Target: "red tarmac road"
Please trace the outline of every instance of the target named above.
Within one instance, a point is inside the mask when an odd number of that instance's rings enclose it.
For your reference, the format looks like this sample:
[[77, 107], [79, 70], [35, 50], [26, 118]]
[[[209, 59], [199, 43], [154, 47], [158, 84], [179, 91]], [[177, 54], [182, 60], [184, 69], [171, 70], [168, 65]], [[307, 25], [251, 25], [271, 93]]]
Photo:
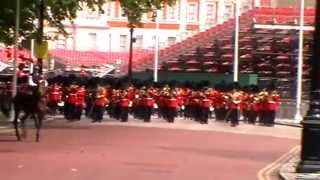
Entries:
[[264, 136], [205, 131], [198, 131], [136, 127], [129, 127], [105, 125], [94, 125], [78, 126], [74, 125], [67, 128], [59, 127], [43, 129], [42, 134], [42, 139], [40, 143], [34, 142], [33, 132], [29, 134], [29, 138], [23, 142], [9, 141], [10, 139], [14, 140], [13, 136], [0, 135], [0, 179], [9, 180], [135, 180], [256, 180], [258, 171], [274, 161], [299, 143], [297, 140]]

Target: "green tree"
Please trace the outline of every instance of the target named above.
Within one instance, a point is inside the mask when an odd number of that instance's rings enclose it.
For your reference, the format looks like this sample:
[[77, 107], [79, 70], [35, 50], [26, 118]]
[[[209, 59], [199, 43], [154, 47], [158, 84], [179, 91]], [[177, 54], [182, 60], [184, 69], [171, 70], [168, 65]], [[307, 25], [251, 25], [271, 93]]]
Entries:
[[[64, 30], [62, 22], [66, 20], [70, 20], [71, 21], [76, 18], [77, 12], [81, 10], [85, 7], [102, 12], [102, 5], [107, 1], [103, 0], [43, 0], [44, 4], [43, 18], [44, 22], [50, 26], [55, 27], [62, 33], [66, 35], [66, 31]], [[38, 30], [39, 10], [39, 4], [40, 0], [21, 0], [20, 19], [20, 36], [25, 38], [32, 37], [36, 37], [37, 34], [39, 34]], [[16, 12], [16, 0], [1, 0], [0, 11], [0, 42], [10, 45], [14, 43], [15, 14]]]
[[[168, 5], [170, 6], [174, 4], [175, 4], [176, 0], [119, 0], [121, 8], [122, 8], [128, 20], [128, 26], [131, 27], [137, 27], [141, 26], [141, 20], [144, 13], [152, 12], [156, 15], [156, 10], [158, 10], [162, 9], [164, 5]], [[116, 1], [118, 0], [114, 0], [112, 1]]]
[[[155, 18], [157, 16], [156, 11], [161, 9], [165, 5], [169, 5], [169, 6], [173, 5], [176, 1], [177, 0], [119, 0], [121, 8], [122, 8], [128, 20], [128, 26], [130, 29], [130, 40], [129, 55], [128, 70], [128, 74], [129, 82], [132, 78], [132, 56], [133, 40], [133, 36], [134, 28], [142, 26], [141, 21], [143, 14], [146, 13], [152, 12]], [[114, 0], [112, 1], [116, 1], [118, 0]]]

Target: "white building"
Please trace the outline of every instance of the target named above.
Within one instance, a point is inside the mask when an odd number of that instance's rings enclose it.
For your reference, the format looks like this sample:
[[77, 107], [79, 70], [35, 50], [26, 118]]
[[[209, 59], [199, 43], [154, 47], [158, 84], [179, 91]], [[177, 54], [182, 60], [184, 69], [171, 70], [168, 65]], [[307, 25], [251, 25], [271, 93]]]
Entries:
[[[58, 34], [58, 40], [50, 42], [50, 49], [62, 48], [68, 50], [91, 51], [102, 51], [107, 52], [128, 51], [130, 34], [127, 25], [127, 19], [123, 14], [119, 2], [109, 2], [103, 6], [104, 14], [99, 14], [98, 12], [86, 11], [82, 11], [78, 13], [78, 17], [73, 24], [65, 23], [66, 30], [70, 35], [66, 38]], [[171, 7], [167, 6], [160, 11], [159, 20], [159, 44], [160, 48], [166, 47], [171, 45], [204, 30], [223, 22], [228, 19], [234, 17], [235, 7], [235, 0], [177, 0], [177, 4]], [[135, 29], [134, 34], [136, 41], [134, 44], [134, 49], [153, 49], [155, 46], [155, 32], [156, 24], [152, 21], [151, 14], [145, 14], [142, 21], [144, 27]], [[254, 6], [270, 5], [270, 0], [245, 0], [241, 0], [241, 10], [242, 12], [252, 8]], [[56, 36], [55, 30], [51, 28], [46, 28], [47, 33], [52, 36]]]

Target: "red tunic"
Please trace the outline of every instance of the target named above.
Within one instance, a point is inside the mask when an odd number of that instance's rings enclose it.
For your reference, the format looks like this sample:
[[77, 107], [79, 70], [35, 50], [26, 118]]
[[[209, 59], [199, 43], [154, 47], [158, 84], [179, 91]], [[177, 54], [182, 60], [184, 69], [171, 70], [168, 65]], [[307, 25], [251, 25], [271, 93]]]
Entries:
[[68, 95], [67, 102], [71, 104], [76, 104], [77, 98], [76, 93], [71, 93]]
[[211, 105], [211, 100], [207, 98], [206, 98], [202, 99], [202, 100], [201, 104], [202, 108], [209, 108]]
[[178, 102], [176, 98], [171, 98], [170, 100], [169, 98], [167, 104], [169, 108], [177, 108], [178, 106]]
[[149, 107], [153, 107], [155, 102], [153, 98], [147, 97], [149, 98], [145, 98], [144, 101], [144, 106]]
[[130, 101], [128, 98], [122, 98], [119, 103], [120, 107], [126, 108], [129, 107]]

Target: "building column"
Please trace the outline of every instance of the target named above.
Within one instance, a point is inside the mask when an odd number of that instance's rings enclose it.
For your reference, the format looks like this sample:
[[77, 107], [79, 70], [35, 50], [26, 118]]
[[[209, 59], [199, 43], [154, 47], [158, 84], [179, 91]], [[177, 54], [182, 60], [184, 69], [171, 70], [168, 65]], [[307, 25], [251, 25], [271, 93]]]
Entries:
[[219, 0], [218, 3], [218, 7], [217, 20], [217, 24], [222, 24], [224, 22], [225, 8], [225, 3], [224, 1], [226, 0]]
[[207, 14], [206, 15], [207, 9], [207, 0], [199, 0], [199, 10], [198, 14], [199, 20], [199, 31], [201, 32], [206, 30], [206, 26]]
[[180, 7], [179, 8], [180, 13], [178, 14], [180, 14], [179, 21], [180, 41], [184, 40], [185, 38], [186, 40], [187, 34], [187, 27], [186, 29], [187, 25], [187, 0], [180, 0], [179, 3]]
[[78, 50], [77, 49], [77, 24], [73, 24], [72, 27], [72, 29], [73, 33], [72, 31], [73, 36], [72, 49], [74, 51]]
[[254, 7], [260, 7], [261, 6], [260, 1], [261, 0], [254, 0]]

